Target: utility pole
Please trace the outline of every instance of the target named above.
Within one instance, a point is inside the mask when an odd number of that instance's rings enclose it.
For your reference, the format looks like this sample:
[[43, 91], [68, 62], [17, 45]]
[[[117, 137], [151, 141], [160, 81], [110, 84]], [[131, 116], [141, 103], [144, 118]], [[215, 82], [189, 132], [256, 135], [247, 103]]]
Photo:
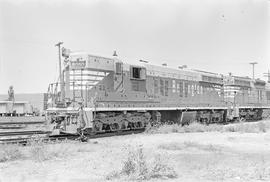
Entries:
[[60, 95], [61, 93], [60, 98], [60, 102], [62, 102], [63, 104], [64, 100], [64, 86], [63, 82], [64, 82], [62, 73], [61, 62], [61, 45], [64, 43], [62, 42], [58, 42], [58, 43], [54, 45], [57, 47], [58, 47], [59, 61], [59, 72], [60, 88]]
[[255, 64], [259, 64], [256, 62], [251, 62], [248, 64], [251, 64], [253, 69], [253, 78], [252, 76], [253, 80], [255, 79], [254, 74], [254, 70]]
[[268, 73], [263, 73], [263, 76], [268, 78], [268, 83], [270, 83], [270, 70], [268, 70]]

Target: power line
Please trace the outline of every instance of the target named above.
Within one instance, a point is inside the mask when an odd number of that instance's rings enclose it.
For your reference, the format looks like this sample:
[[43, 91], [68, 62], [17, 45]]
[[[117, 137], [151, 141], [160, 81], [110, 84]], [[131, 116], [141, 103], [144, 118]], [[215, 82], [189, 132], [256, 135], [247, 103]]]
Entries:
[[251, 63], [248, 63], [252, 65], [253, 70], [252, 74], [253, 72], [252, 76], [253, 74], [253, 77], [252, 77], [254, 81], [254, 71], [255, 64], [259, 64], [256, 62], [250, 62]]

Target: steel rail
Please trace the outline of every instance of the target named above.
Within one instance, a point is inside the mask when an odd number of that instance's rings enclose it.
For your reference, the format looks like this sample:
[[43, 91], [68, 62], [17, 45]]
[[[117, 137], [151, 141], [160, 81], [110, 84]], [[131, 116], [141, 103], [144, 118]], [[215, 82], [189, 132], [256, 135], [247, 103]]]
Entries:
[[[118, 136], [128, 135], [132, 134], [136, 134], [141, 133], [145, 131], [145, 128], [141, 129], [139, 129], [129, 130], [119, 131], [103, 133], [93, 133], [89, 135], [85, 135], [83, 136], [87, 139], [93, 139], [109, 137]], [[41, 136], [40, 139], [45, 142], [55, 141], [70, 140], [80, 140], [81, 136], [77, 134], [78, 135], [72, 134], [59, 134], [61, 135], [49, 136]], [[17, 138], [11, 138], [1, 139], [0, 137], [0, 144], [21, 144], [26, 145], [29, 141], [31, 138], [31, 136], [27, 137]], [[47, 133], [39, 133], [42, 134], [49, 134]], [[36, 134], [38, 133], [34, 133], [32, 134]], [[35, 140], [34, 137], [33, 140]], [[23, 134], [26, 135], [28, 134]]]
[[7, 121], [3, 122], [0, 121], [0, 125], [8, 125], [21, 124], [25, 124], [29, 125], [36, 124], [44, 124], [47, 122], [45, 121], [22, 121], [16, 122], [18, 121], [14, 122], [15, 121], [11, 122]]

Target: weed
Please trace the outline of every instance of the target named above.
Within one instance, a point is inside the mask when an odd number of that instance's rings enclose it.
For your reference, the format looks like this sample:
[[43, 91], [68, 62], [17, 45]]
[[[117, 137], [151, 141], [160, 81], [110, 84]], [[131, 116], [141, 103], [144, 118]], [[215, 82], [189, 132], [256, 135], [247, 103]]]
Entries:
[[261, 157], [260, 161], [255, 164], [254, 175], [256, 179], [261, 180], [269, 180], [270, 178], [270, 168], [267, 166], [266, 161], [264, 156], [261, 156]]
[[137, 166], [134, 156], [135, 158], [135, 154], [131, 152], [129, 152], [128, 157], [126, 161], [124, 161], [123, 166], [121, 172], [123, 174], [128, 175], [132, 174], [136, 172], [136, 166]]
[[170, 166], [163, 160], [162, 159], [161, 155], [157, 155], [154, 160], [155, 162], [154, 161], [150, 174], [150, 176], [148, 177], [153, 178], [176, 178], [177, 176], [177, 174], [174, 169]]
[[106, 178], [107, 179], [111, 179], [123, 177], [126, 177], [132, 180], [148, 180], [152, 178], [176, 178], [177, 174], [173, 168], [173, 167], [169, 166], [166, 160], [162, 160], [161, 155], [158, 155], [154, 156], [154, 160], [151, 161], [150, 159], [146, 157], [144, 150], [142, 146], [141, 146], [129, 151], [128, 154], [127, 158], [123, 163], [121, 170], [118, 172], [114, 171], [108, 174]]

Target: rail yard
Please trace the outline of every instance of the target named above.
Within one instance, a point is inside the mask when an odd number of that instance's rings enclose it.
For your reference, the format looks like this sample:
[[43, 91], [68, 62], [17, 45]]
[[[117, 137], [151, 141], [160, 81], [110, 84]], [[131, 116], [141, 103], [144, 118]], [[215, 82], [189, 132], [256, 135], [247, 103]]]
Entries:
[[15, 85], [9, 87], [7, 99], [0, 102], [0, 181], [49, 181], [140, 181], [144, 180], [153, 181], [253, 181], [270, 180], [269, 156], [270, 110], [270, 80], [266, 81], [245, 75], [223, 74], [184, 67], [172, 68], [166, 64], [158, 65], [151, 64], [147, 61], [141, 60], [131, 63], [117, 55], [116, 51], [109, 57], [77, 52], [63, 47], [63, 42], [58, 42], [56, 46], [59, 54], [59, 78], [57, 82], [49, 84], [43, 99], [43, 111], [39, 111], [28, 101], [16, 101]]
[[0, 122], [1, 128], [0, 141], [16, 141], [16, 135], [19, 141], [24, 141], [33, 134], [41, 135], [46, 137], [68, 135], [77, 136], [81, 138], [97, 135], [101, 136], [116, 134], [130, 133], [144, 130], [148, 126], [165, 123], [176, 123], [182, 126], [195, 122], [206, 124], [224, 124], [236, 122], [246, 122], [260, 120], [269, 113], [270, 105], [270, 83], [259, 79], [214, 73], [198, 70], [183, 68], [176, 69], [167, 67], [167, 65], [157, 66], [140, 60], [135, 64], [128, 64], [118, 58], [116, 51], [111, 58], [74, 52], [59, 45], [59, 64], [64, 63], [59, 72], [59, 82], [50, 84], [47, 91], [44, 95], [44, 112], [39, 116], [32, 108], [27, 101], [18, 103], [14, 98], [14, 91], [12, 85], [9, 89], [7, 101], [2, 101]]
[[[44, 112], [36, 111], [29, 101], [16, 101], [13, 86], [9, 88], [7, 100], [0, 102], [0, 166], [1, 172], [0, 181], [35, 181], [42, 177], [46, 181], [80, 180], [93, 181], [129, 181], [140, 180], [155, 181], [160, 180], [177, 181], [182, 180], [187, 181], [257, 181], [270, 179], [270, 170], [268, 160], [270, 152], [268, 146], [270, 127], [270, 83], [259, 79], [214, 73], [204, 71], [182, 68], [176, 69], [170, 68], [165, 65], [159, 66], [149, 64], [141, 60], [136, 64], [128, 64], [118, 58], [116, 53], [110, 58], [88, 54], [80, 54], [71, 51], [57, 44], [59, 48], [60, 62], [65, 62], [59, 74], [59, 82], [50, 84], [47, 91], [44, 95]], [[52, 172], [53, 166], [58, 166], [61, 171]], [[245, 165], [248, 176], [242, 169]], [[23, 172], [19, 168], [25, 168], [27, 172]], [[190, 175], [192, 170], [196, 175]], [[18, 174], [13, 177], [11, 173]]]
[[74, 182], [127, 182], [164, 182], [255, 182], [270, 181], [270, 99], [269, 36], [270, 0], [238, 0], [234, 1], [220, 0], [157, 0], [153, 1], [131, 0], [98, 0], [92, 1], [78, 0], [35, 1], [29, 0], [0, 0], [0, 182]]
[[270, 180], [269, 156], [270, 120], [270, 83], [263, 80], [229, 74], [225, 75], [205, 71], [182, 68], [175, 69], [165, 65], [159, 66], [140, 60], [135, 64], [129, 64], [119, 58], [115, 51], [112, 57], [106, 57], [74, 52], [59, 45], [59, 63], [64, 66], [59, 70], [59, 82], [50, 84], [43, 100], [44, 111], [38, 111], [27, 101], [16, 101], [13, 86], [9, 88], [7, 100], [0, 101], [0, 181], [63, 181], [163, 181], [253, 181]]

